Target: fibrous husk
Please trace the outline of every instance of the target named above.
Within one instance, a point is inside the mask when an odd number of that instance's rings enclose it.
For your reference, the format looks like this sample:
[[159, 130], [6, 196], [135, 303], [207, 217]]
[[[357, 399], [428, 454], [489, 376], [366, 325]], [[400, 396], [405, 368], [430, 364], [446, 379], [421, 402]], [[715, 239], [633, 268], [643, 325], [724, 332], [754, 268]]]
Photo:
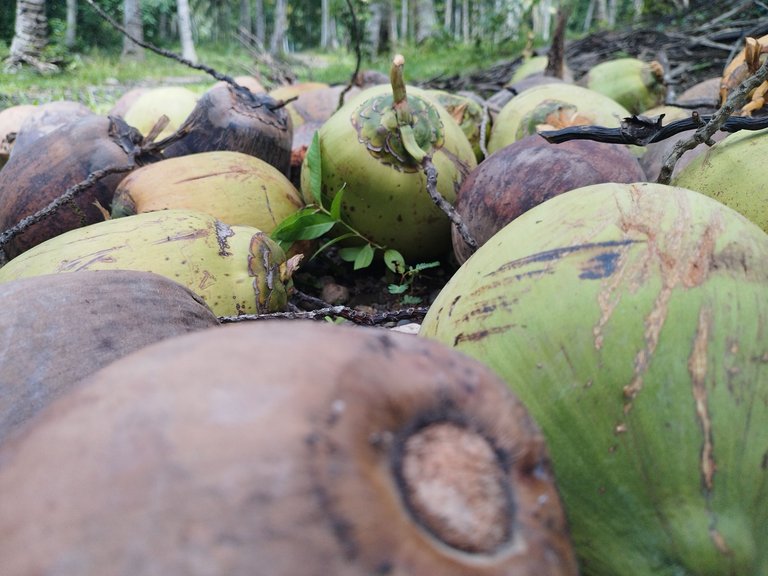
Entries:
[[45, 275], [0, 284], [0, 340], [4, 343], [0, 348], [0, 444], [15, 430], [55, 399], [63, 395], [80, 381], [113, 361], [145, 346], [163, 339], [218, 325], [217, 318], [197, 296], [176, 282], [148, 272], [116, 270]]
[[239, 152], [217, 151], [170, 158], [138, 168], [121, 181], [115, 191], [112, 204], [112, 217], [121, 217], [145, 212], [175, 208], [195, 210], [209, 214], [227, 224], [255, 227], [268, 234], [284, 219], [302, 207], [303, 203], [297, 190], [286, 177], [271, 165], [256, 157]]
[[[577, 572], [543, 440], [523, 408], [488, 369], [446, 348], [408, 335], [323, 324], [261, 322], [207, 330], [154, 345], [110, 365], [53, 406], [31, 427], [0, 450], [0, 529], [4, 576], [56, 572], [60, 576], [183, 574], [187, 576], [298, 576], [354, 576], [364, 574], [572, 576]], [[323, 350], [293, 361], [297, 350]]]
[[163, 154], [168, 158], [203, 152], [226, 150], [249, 154], [268, 162], [289, 178], [292, 134], [292, 126], [289, 113], [267, 94], [256, 94], [244, 89], [237, 89], [228, 85], [211, 88], [200, 97], [194, 109], [180, 129], [184, 136], [163, 149]]
[[671, 576], [675, 574], [767, 574], [768, 560], [761, 543], [768, 539], [768, 477], [765, 466], [768, 443], [768, 339], [768, 235], [737, 212], [695, 191], [652, 183], [626, 184], [607, 183], [566, 192], [534, 208], [501, 230], [468, 260], [441, 291], [422, 324], [422, 335], [447, 343], [481, 361], [501, 375], [526, 404], [546, 435], [580, 563], [591, 576]]
[[[624, 146], [581, 140], [575, 140], [552, 145], [538, 135], [530, 135], [492, 154], [466, 177], [458, 193], [455, 207], [475, 240], [482, 245], [507, 224], [528, 210], [561, 193], [588, 185], [606, 182], [637, 182], [645, 180], [645, 175], [635, 156]], [[458, 232], [453, 230], [454, 253], [461, 264], [473, 253]]]
[[[141, 135], [118, 118], [107, 118], [91, 114], [39, 138], [34, 145], [34, 154], [14, 153], [0, 173], [0, 231], [4, 231], [49, 205], [69, 188], [84, 181], [92, 173], [100, 170], [128, 165], [141, 142]], [[11, 258], [46, 240], [72, 229], [105, 220], [100, 208], [109, 209], [114, 191], [124, 174], [113, 174], [102, 179], [86, 190], [75, 200], [63, 206], [48, 218], [35, 224], [11, 240], [4, 248], [6, 255]]]
[[96, 115], [91, 109], [78, 102], [62, 100], [38, 105], [24, 120], [18, 130], [13, 144], [12, 155], [17, 154], [25, 155], [38, 154], [37, 141], [44, 136], [67, 124], [72, 124], [85, 117], [90, 117]]

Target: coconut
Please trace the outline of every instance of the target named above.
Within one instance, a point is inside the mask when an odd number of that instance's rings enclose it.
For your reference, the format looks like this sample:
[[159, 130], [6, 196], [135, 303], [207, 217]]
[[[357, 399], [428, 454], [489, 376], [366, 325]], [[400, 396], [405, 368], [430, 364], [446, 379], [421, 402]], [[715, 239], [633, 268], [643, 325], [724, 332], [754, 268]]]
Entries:
[[[574, 188], [605, 182], [637, 182], [646, 179], [637, 159], [626, 147], [584, 140], [574, 140], [552, 145], [538, 135], [530, 135], [492, 154], [465, 179], [458, 193], [455, 207], [475, 240], [481, 245], [507, 224], [528, 210], [550, 198]], [[454, 228], [453, 233], [454, 251], [459, 262], [463, 262], [471, 255], [472, 250]]]
[[664, 102], [666, 95], [666, 88], [663, 65], [656, 61], [648, 62], [632, 57], [609, 60], [602, 62], [592, 67], [580, 82], [590, 89], [605, 95], [619, 103], [632, 113], [639, 114], [650, 108], [660, 105]]
[[471, 97], [440, 90], [427, 90], [427, 94], [445, 108], [459, 125], [472, 146], [476, 158], [479, 163], [484, 157], [481, 145], [481, 135], [483, 131], [483, 126], [485, 122], [485, 137], [486, 141], [491, 127], [490, 117], [486, 118], [483, 105]]
[[7, 161], [9, 156], [18, 132], [25, 119], [36, 110], [36, 105], [18, 105], [3, 109], [0, 113], [0, 168], [2, 168]]
[[[434, 203], [427, 191], [427, 179], [421, 164], [406, 148], [404, 133], [410, 133], [416, 148], [430, 156], [438, 174], [436, 189], [449, 203], [455, 199], [456, 191], [464, 177], [476, 166], [476, 160], [469, 141], [451, 115], [424, 92], [403, 84], [401, 64], [394, 67], [392, 86], [379, 86], [366, 90], [351, 100], [328, 120], [319, 131], [322, 193], [329, 205], [336, 193], [344, 187], [341, 211], [343, 220], [376, 244], [400, 251], [408, 262], [423, 262], [443, 257], [450, 251], [450, 220]], [[301, 189], [305, 200], [311, 199], [309, 165], [306, 161], [302, 168]]]
[[760, 159], [768, 153], [768, 129], [757, 131], [741, 131], [727, 136], [713, 146], [701, 149], [701, 153], [690, 161], [688, 165], [678, 171], [672, 180], [673, 184], [693, 189], [712, 197], [739, 212], [754, 222], [764, 230], [768, 232], [768, 192], [766, 188]]
[[268, 94], [275, 100], [279, 102], [286, 102], [285, 107], [289, 114], [294, 127], [301, 125], [305, 119], [297, 112], [294, 105], [294, 101], [300, 98], [304, 94], [320, 89], [326, 89], [331, 87], [328, 84], [319, 82], [300, 82], [300, 83], [284, 85], [273, 89]]
[[[212, 329], [164, 341], [111, 364], [47, 410], [35, 424], [0, 450], [0, 552], [5, 576], [56, 572], [60, 576], [184, 574], [190, 576], [411, 574], [415, 576], [464, 575], [576, 576], [577, 571], [542, 437], [520, 404], [489, 369], [436, 343], [376, 329], [347, 328], [319, 323], [259, 323]], [[323, 350], [294, 361], [297, 350]]]
[[515, 96], [503, 107], [494, 121], [488, 144], [488, 152], [492, 153], [527, 135], [536, 133], [540, 129], [552, 130], [577, 125], [598, 125], [608, 127], [619, 127], [622, 120], [630, 115], [628, 110], [610, 98], [592, 90], [563, 82], [553, 82], [532, 87]]
[[[45, 208], [70, 188], [86, 180], [91, 174], [100, 170], [130, 165], [134, 154], [138, 152], [141, 135], [118, 118], [107, 118], [91, 114], [39, 138], [34, 145], [34, 154], [23, 154], [14, 147], [14, 152], [0, 174], [0, 230], [7, 230], [26, 218]], [[73, 201], [63, 205], [50, 217], [34, 224], [3, 247], [6, 255], [11, 258], [36, 245], [69, 230], [105, 220], [102, 209], [108, 209], [116, 186], [125, 174], [116, 173], [102, 178], [86, 189]]]
[[761, 544], [768, 539], [768, 476], [765, 470], [768, 422], [768, 235], [733, 210], [694, 191], [651, 183], [627, 184], [606, 183], [574, 190], [552, 198], [512, 222], [484, 245], [455, 274], [437, 298], [423, 322], [421, 335], [450, 344], [494, 369], [522, 399], [546, 435], [581, 566], [589, 576], [768, 574], [768, 559]]
[[204, 93], [179, 130], [179, 137], [172, 143], [163, 147], [163, 153], [166, 158], [182, 156], [197, 153], [224, 150], [246, 153], [266, 161], [288, 177], [290, 176], [290, 162], [292, 131], [291, 119], [286, 110], [267, 94], [255, 94], [244, 88], [228, 86], [215, 86]]
[[112, 204], [112, 217], [121, 217], [145, 212], [175, 208], [195, 210], [209, 214], [227, 224], [255, 227], [268, 234], [284, 219], [302, 207], [303, 203], [297, 190], [285, 176], [271, 165], [253, 156], [239, 152], [219, 151], [202, 153], [167, 159], [139, 168], [127, 176], [116, 188]]
[[190, 210], [169, 209], [108, 220], [66, 232], [36, 246], [13, 259], [0, 269], [0, 282], [54, 273], [72, 273], [84, 270], [133, 270], [154, 272], [186, 286], [205, 301], [218, 316], [284, 311], [287, 305], [288, 294], [292, 288], [291, 275], [300, 256], [287, 260], [283, 250], [262, 231], [248, 226], [230, 226], [207, 214]]
[[115, 270], [39, 276], [0, 284], [0, 333], [5, 344], [0, 350], [0, 444], [16, 428], [83, 379], [111, 362], [145, 346], [163, 339], [218, 325], [217, 318], [197, 296], [176, 282], [148, 272]]
[[11, 153], [21, 155], [40, 154], [37, 148], [39, 139], [65, 125], [75, 123], [82, 118], [95, 116], [95, 114], [91, 109], [78, 102], [62, 100], [38, 105], [24, 119], [18, 129]]
[[140, 131], [144, 136], [148, 135], [163, 114], [168, 118], [168, 123], [165, 127], [157, 136], [156, 141], [167, 137], [179, 128], [195, 107], [198, 97], [195, 93], [188, 89], [180, 86], [168, 86], [149, 89], [139, 95], [133, 103], [128, 107], [123, 116], [126, 122]]

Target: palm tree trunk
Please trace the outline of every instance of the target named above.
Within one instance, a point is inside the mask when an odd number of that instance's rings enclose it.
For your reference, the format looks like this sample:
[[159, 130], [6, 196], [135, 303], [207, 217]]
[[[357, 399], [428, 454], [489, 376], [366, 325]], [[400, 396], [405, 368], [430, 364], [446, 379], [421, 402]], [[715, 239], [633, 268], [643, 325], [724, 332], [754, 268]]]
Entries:
[[190, 13], [189, 0], [177, 0], [177, 7], [179, 27], [179, 33], [182, 50], [182, 57], [194, 63], [198, 62], [192, 34], [192, 23]]
[[[133, 37], [139, 40], [143, 41], [143, 26], [141, 13], [140, 0], [124, 0], [123, 24], [128, 33]], [[144, 53], [144, 48], [134, 42], [127, 37], [124, 36], [122, 56], [136, 60], [143, 60], [145, 56]]]
[[8, 66], [15, 66], [23, 63], [27, 63], [36, 65], [40, 64], [41, 53], [48, 41], [48, 27], [45, 9], [45, 0], [17, 0], [14, 36], [11, 44], [8, 62]]
[[276, 2], [274, 20], [274, 26], [270, 44], [270, 53], [275, 54], [284, 52], [285, 42], [285, 37], [287, 29], [287, 11], [286, 0], [277, 0]]
[[76, 40], [77, 16], [77, 0], [67, 0], [66, 9], [66, 23], [65, 42], [65, 46], [70, 49], [74, 47]]

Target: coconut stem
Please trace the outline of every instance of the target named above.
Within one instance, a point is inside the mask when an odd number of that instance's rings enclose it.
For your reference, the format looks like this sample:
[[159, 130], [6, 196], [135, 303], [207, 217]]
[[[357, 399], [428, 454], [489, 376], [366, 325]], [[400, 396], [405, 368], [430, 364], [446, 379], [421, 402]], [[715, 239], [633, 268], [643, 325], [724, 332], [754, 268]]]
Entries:
[[406, 88], [403, 73], [403, 69], [405, 61], [402, 55], [398, 54], [394, 56], [390, 73], [390, 81], [393, 93], [393, 106], [399, 126], [410, 125], [412, 121], [411, 111], [407, 99]]

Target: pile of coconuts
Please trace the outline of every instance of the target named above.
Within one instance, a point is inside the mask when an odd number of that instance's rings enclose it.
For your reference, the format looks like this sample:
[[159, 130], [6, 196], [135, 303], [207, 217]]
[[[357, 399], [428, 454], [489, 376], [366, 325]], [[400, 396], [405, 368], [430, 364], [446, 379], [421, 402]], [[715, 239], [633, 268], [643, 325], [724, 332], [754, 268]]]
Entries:
[[[493, 115], [481, 97], [435, 92], [405, 84], [403, 57], [395, 56], [388, 84], [356, 87], [343, 101], [338, 87], [305, 86], [292, 107], [245, 78], [217, 84], [199, 97], [174, 90], [129, 94], [105, 117], [86, 110], [68, 119], [28, 108], [0, 113], [0, 246], [7, 261], [0, 269], [0, 291], [7, 306], [0, 315], [0, 494], [0, 550], [4, 575], [55, 574], [487, 574], [621, 576], [768, 574], [768, 471], [768, 306], [768, 240], [757, 188], [745, 195], [727, 182], [681, 167], [673, 185], [653, 184], [658, 160], [644, 162], [645, 148], [581, 140], [551, 145], [538, 132], [588, 125], [616, 128], [630, 115], [677, 116], [680, 110], [659, 108], [667, 93], [660, 64], [628, 58], [605, 62], [580, 79], [538, 76]], [[395, 251], [409, 266], [438, 259], [454, 272], [430, 306], [417, 337], [379, 328], [262, 319], [291, 310], [295, 271], [318, 251], [316, 241], [348, 248], [370, 247], [385, 257]], [[764, 131], [731, 135], [689, 166], [735, 167], [765, 143]], [[328, 215], [320, 235], [308, 233], [288, 247], [271, 235], [306, 209]]]

